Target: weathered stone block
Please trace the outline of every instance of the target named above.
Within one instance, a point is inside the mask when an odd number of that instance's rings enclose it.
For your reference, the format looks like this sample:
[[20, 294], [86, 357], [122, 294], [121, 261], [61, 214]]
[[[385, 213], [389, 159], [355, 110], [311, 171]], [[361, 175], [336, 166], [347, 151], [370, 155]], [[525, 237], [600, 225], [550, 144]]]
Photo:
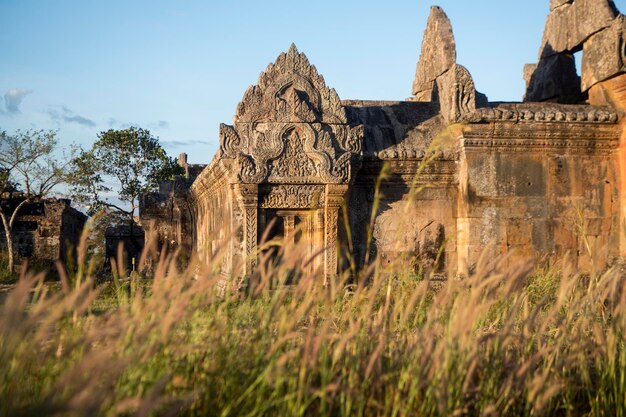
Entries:
[[553, 231], [553, 238], [556, 246], [560, 253], [564, 253], [568, 251], [576, 251], [578, 242], [575, 227], [566, 220], [564, 219], [556, 219], [552, 221], [554, 226]]
[[533, 228], [533, 222], [526, 219], [512, 219], [507, 222], [506, 232], [507, 230], [507, 236], [506, 240], [508, 245], [531, 245], [532, 234]]
[[550, 101], [557, 101], [563, 103], [574, 103], [579, 101], [581, 93], [580, 84], [580, 78], [577, 73], [573, 55], [569, 54], [559, 54], [542, 58], [535, 68], [531, 75], [527, 78], [527, 72], [536, 64], [527, 64], [528, 68], [525, 67], [525, 78], [527, 81], [527, 89], [523, 100], [529, 102]]
[[610, 106], [619, 109], [626, 109], [626, 74], [621, 74], [594, 85], [588, 90], [589, 102], [591, 105], [598, 106]]
[[546, 184], [545, 171], [540, 160], [522, 156], [512, 157], [504, 157], [497, 153], [480, 155], [472, 155], [469, 168], [470, 178], [470, 189], [479, 197], [491, 197], [512, 196], [531, 197], [544, 196], [546, 191]]
[[434, 100], [440, 102], [440, 111], [446, 121], [453, 122], [460, 120], [463, 115], [468, 114], [476, 110], [477, 104], [477, 95], [472, 77], [466, 68], [455, 63], [449, 70], [435, 80], [436, 87], [434, 95]]
[[550, 215], [546, 198], [542, 197], [521, 197], [510, 196], [506, 197], [473, 200], [469, 208], [468, 217], [475, 218], [479, 218], [488, 215], [491, 211], [495, 210], [498, 219], [536, 218], [544, 218]]
[[511, 157], [500, 157], [500, 154], [496, 159], [496, 175], [498, 178], [498, 195], [502, 196], [507, 195], [530, 197], [544, 196], [546, 191], [546, 177], [542, 162], [540, 158], [535, 159], [527, 156]]
[[585, 231], [587, 235], [592, 236], [598, 236], [598, 235], [602, 234], [603, 229], [603, 225], [604, 219], [600, 218], [589, 218], [591, 219], [586, 219], [585, 224]]
[[503, 253], [507, 253], [507, 265], [519, 265], [523, 263], [533, 259], [537, 257], [537, 252], [533, 246], [529, 244], [522, 245], [509, 245]]
[[557, 8], [566, 4], [570, 4], [575, 0], [550, 0], [550, 9], [551, 11]]
[[547, 19], [539, 58], [550, 56], [554, 54], [579, 50], [585, 40], [595, 33], [609, 26], [616, 16], [616, 12], [610, 0], [575, 0], [570, 4], [564, 4], [552, 10]]
[[539, 64], [536, 63], [532, 64], [525, 64], [523, 68], [523, 79], [525, 80], [526, 86], [526, 90], [528, 90], [533, 75], [537, 69], [538, 65]]
[[626, 16], [621, 15], [613, 21], [611, 26], [593, 35], [584, 43], [582, 65], [582, 90], [586, 91], [597, 83], [608, 79], [622, 73], [626, 72], [626, 50], [624, 45], [624, 41], [626, 30]]
[[447, 16], [443, 10], [437, 6], [432, 6], [423, 38], [420, 57], [417, 64], [415, 78], [413, 84], [413, 94], [419, 97], [427, 98], [419, 93], [426, 92], [432, 89], [434, 80], [452, 67], [456, 62], [456, 47], [451, 25]]
[[532, 246], [541, 255], [548, 255], [554, 250], [553, 229], [553, 223], [551, 219], [541, 218], [534, 218], [532, 221], [532, 240], [531, 238]]

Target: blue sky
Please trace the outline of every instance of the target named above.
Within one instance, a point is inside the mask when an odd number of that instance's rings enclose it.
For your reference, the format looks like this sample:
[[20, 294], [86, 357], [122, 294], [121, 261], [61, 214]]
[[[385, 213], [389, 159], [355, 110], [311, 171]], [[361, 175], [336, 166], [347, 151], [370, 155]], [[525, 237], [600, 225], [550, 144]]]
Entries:
[[[135, 125], [150, 129], [173, 157], [184, 150], [192, 163], [208, 163], [217, 147], [218, 124], [222, 122], [230, 123], [237, 104], [248, 86], [256, 83], [259, 73], [294, 41], [342, 98], [401, 100], [409, 96], [416, 63], [431, 2], [419, 1], [221, 1], [62, 1], [0, 0], [0, 129], [10, 132], [30, 128], [57, 129], [63, 144], [76, 143], [89, 147], [99, 131]], [[438, 0], [451, 20], [457, 43], [458, 62], [469, 69], [479, 90], [487, 94], [490, 100], [520, 101], [524, 91], [523, 64], [536, 61], [549, 0], [528, 0], [524, 2], [505, 0]], [[626, 10], [626, 0], [617, 0], [619, 10]]]

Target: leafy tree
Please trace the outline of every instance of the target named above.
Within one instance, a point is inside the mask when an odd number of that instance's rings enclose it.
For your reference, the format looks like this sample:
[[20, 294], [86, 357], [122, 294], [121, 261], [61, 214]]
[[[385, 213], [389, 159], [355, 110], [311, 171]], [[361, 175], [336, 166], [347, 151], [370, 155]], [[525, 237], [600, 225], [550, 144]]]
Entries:
[[129, 222], [132, 234], [135, 213], [138, 208], [140, 195], [157, 189], [159, 182], [184, 174], [183, 170], [173, 158], [168, 157], [156, 138], [152, 136], [148, 130], [134, 127], [121, 130], [108, 130], [99, 134], [98, 139], [90, 150], [81, 152], [74, 161], [74, 170], [71, 181], [75, 199], [88, 205], [89, 214], [93, 214], [102, 209], [113, 210], [123, 214]]
[[66, 181], [71, 157], [58, 158], [55, 156], [58, 143], [58, 139], [55, 131], [35, 130], [17, 131], [14, 135], [10, 135], [3, 131], [0, 132], [0, 193], [12, 193], [20, 188], [22, 200], [12, 209], [10, 205], [0, 208], [0, 214], [7, 244], [8, 258], [8, 268], [11, 273], [14, 268], [13, 229], [15, 221], [20, 211], [26, 204], [46, 198], [57, 185]]

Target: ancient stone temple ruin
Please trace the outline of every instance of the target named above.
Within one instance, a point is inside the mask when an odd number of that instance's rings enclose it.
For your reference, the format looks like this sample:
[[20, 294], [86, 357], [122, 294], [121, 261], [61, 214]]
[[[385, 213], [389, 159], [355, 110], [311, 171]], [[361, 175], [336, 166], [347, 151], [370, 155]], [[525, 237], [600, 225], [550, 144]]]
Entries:
[[[449, 19], [438, 6], [431, 9], [410, 99], [397, 101], [341, 100], [303, 54], [293, 45], [260, 75], [257, 85], [248, 88], [237, 108], [232, 125], [221, 124], [219, 131], [220, 150], [201, 173], [171, 200], [172, 209], [187, 214], [190, 248], [205, 258], [226, 247], [225, 275], [234, 276], [249, 274], [257, 267], [259, 242], [268, 225], [273, 225], [268, 235], [308, 241], [311, 254], [320, 252], [315, 265], [327, 277], [333, 276], [341, 265], [342, 251], [349, 247], [358, 264], [374, 254], [387, 263], [400, 256], [414, 256], [434, 271], [467, 274], [485, 250], [488, 255], [511, 254], [510, 263], [523, 258], [548, 259], [568, 253], [583, 267], [604, 266], [626, 255], [626, 138], [623, 134], [622, 114], [626, 103], [625, 19], [608, 0], [552, 0], [538, 63], [524, 67], [527, 88], [524, 103], [493, 103], [477, 91], [469, 71], [456, 62], [456, 47]], [[582, 78], [577, 74], [573, 54], [583, 50]], [[375, 184], [384, 172], [378, 191]]]
[[[25, 204], [19, 211], [14, 224], [13, 233], [14, 250], [17, 255], [24, 258], [29, 258], [37, 263], [52, 264], [58, 260], [66, 260], [68, 255], [74, 256], [87, 216], [71, 207], [71, 201], [67, 199], [48, 198]], [[24, 201], [25, 195], [18, 193], [7, 193], [0, 194], [0, 209], [7, 214], [13, 213], [17, 205]], [[0, 248], [6, 251], [6, 241], [4, 231], [0, 236]]]

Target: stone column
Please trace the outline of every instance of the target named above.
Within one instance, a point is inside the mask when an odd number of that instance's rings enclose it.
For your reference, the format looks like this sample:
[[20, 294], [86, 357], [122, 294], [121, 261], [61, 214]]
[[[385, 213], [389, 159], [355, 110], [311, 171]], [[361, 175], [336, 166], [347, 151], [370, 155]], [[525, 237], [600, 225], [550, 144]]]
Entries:
[[325, 239], [324, 218], [325, 212], [323, 208], [319, 208], [314, 211], [312, 217], [312, 237], [313, 241], [312, 246], [312, 250], [315, 255], [313, 266], [315, 270], [324, 270], [325, 260], [325, 251], [323, 250], [325, 246]]
[[286, 245], [293, 245], [295, 242], [295, 219], [294, 215], [287, 215], [283, 217], [284, 227], [284, 239]]
[[[315, 245], [315, 235], [314, 220], [314, 216], [313, 211], [305, 215], [302, 219], [303, 224], [301, 233], [302, 239], [305, 239], [306, 248], [307, 252], [307, 257], [313, 256]], [[312, 270], [313, 266], [311, 265], [310, 269]]]
[[332, 278], [337, 275], [338, 261], [338, 231], [339, 211], [341, 208], [348, 185], [344, 184], [338, 185], [326, 185], [324, 214], [325, 218], [325, 229], [324, 238], [325, 250], [324, 255], [324, 271], [325, 285]]
[[258, 220], [258, 184], [240, 184], [236, 187], [238, 188], [239, 199], [243, 214], [242, 218], [243, 224], [243, 246], [244, 268], [243, 275], [249, 277], [257, 266]]
[[469, 198], [469, 188], [468, 165], [467, 159], [465, 151], [462, 151], [459, 163], [457, 207], [457, 232], [456, 241], [457, 267], [456, 274], [462, 276], [467, 277], [469, 274], [470, 252], [470, 245], [471, 241], [470, 237]]

